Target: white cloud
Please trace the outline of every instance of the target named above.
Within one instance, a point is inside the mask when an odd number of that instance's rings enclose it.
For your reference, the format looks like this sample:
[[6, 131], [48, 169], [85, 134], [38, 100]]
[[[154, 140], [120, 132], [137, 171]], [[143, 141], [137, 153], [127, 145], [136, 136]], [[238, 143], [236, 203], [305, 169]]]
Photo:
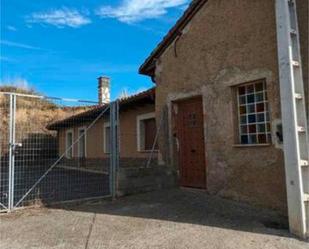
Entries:
[[74, 9], [65, 8], [61, 8], [63, 9], [52, 10], [44, 12], [40, 12], [34, 13], [29, 17], [27, 18], [27, 22], [30, 23], [36, 23], [47, 24], [55, 26], [59, 28], [67, 27], [76, 28], [89, 24], [91, 21], [87, 16], [78, 11]]
[[41, 48], [33, 46], [26, 44], [14, 42], [6, 40], [0, 40], [0, 44], [8, 46], [20, 48], [24, 49], [37, 50], [41, 50]]
[[130, 87], [124, 86], [126, 87], [121, 87], [118, 92], [117, 97], [117, 98], [121, 99], [129, 97], [133, 95], [135, 95], [143, 92], [149, 89], [149, 88], [142, 87], [137, 89], [133, 89]]
[[122, 22], [127, 23], [135, 23], [147, 19], [151, 19], [160, 17], [166, 14], [169, 8], [180, 7], [187, 5], [191, 0], [123, 0], [121, 4], [117, 7], [107, 6], [103, 6], [99, 8], [96, 12], [96, 14], [103, 18], [115, 18]]
[[7, 28], [6, 29], [10, 31], [14, 31], [13, 32], [17, 31], [17, 28], [13, 26], [9, 25], [5, 27]]
[[0, 80], [0, 86], [12, 86], [20, 88], [27, 90], [28, 90], [32, 87], [30, 87], [30, 83], [25, 79], [21, 77], [7, 77], [4, 79]]

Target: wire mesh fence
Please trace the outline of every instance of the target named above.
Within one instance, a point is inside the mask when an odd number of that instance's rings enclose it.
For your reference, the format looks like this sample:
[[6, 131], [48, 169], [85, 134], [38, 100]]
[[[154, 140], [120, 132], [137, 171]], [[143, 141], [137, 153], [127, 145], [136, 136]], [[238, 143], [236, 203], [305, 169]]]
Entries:
[[97, 149], [97, 144], [88, 144], [87, 138], [95, 138], [100, 130], [100, 117], [109, 118], [109, 107], [99, 108], [96, 104], [85, 101], [77, 101], [36, 96], [12, 94], [1, 94], [1, 181], [0, 206], [5, 210], [37, 204], [44, 204], [105, 196], [110, 195], [109, 178], [109, 154], [96, 157], [93, 152]]
[[157, 126], [154, 113], [154, 100], [147, 95], [143, 98], [136, 97], [119, 100], [108, 104], [100, 105], [94, 102], [11, 93], [0, 93], [0, 112], [1, 116], [0, 125], [0, 212], [33, 205], [46, 205], [60, 202], [109, 196], [115, 197], [117, 189], [117, 172], [122, 169], [153, 167], [158, 162], [157, 131]]
[[5, 210], [8, 206], [8, 199], [9, 179], [9, 173], [10, 175], [9, 168], [9, 134], [10, 106], [10, 99], [9, 95], [0, 95], [0, 123], [1, 121], [0, 130], [0, 210]]

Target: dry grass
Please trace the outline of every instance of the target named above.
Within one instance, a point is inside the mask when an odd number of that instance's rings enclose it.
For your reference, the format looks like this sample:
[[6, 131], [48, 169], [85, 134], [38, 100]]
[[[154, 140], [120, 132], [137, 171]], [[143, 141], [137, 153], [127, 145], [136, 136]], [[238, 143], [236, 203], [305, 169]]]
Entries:
[[[20, 136], [26, 137], [27, 135], [34, 134], [55, 135], [55, 132], [50, 131], [45, 127], [49, 124], [56, 121], [64, 119], [72, 115], [88, 110], [90, 107], [85, 106], [81, 107], [66, 107], [45, 99], [40, 99], [25, 97], [18, 97], [16, 103], [16, 134]], [[0, 134], [1, 143], [8, 141], [9, 113], [9, 97], [6, 95], [0, 95]], [[13, 87], [8, 87], [0, 87], [0, 92], [14, 92], [26, 94], [38, 94], [32, 90], [28, 90], [20, 89]]]

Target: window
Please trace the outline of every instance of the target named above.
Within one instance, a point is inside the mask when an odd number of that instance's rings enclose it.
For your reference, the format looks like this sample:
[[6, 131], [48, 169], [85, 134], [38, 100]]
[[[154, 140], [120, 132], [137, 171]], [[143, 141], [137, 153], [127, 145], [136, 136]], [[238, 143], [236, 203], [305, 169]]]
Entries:
[[86, 156], [86, 128], [79, 128], [78, 131], [78, 140], [79, 138], [78, 145], [78, 154], [79, 158], [85, 158]]
[[110, 153], [110, 123], [104, 123], [104, 128], [103, 132], [104, 137], [103, 139], [104, 143], [103, 148], [104, 146], [104, 153]]
[[66, 157], [70, 159], [73, 157], [73, 130], [70, 130], [66, 132]]
[[239, 86], [237, 89], [238, 109], [239, 139], [240, 144], [266, 144], [271, 143], [271, 132], [269, 112], [267, 97], [266, 85], [265, 81], [261, 81], [257, 82]]
[[[150, 114], [145, 114], [137, 116], [137, 146], [138, 151], [149, 151], [153, 149], [153, 144], [154, 144], [157, 131], [156, 126], [155, 114], [153, 113], [148, 113]], [[154, 148], [157, 150], [158, 148], [157, 143]]]

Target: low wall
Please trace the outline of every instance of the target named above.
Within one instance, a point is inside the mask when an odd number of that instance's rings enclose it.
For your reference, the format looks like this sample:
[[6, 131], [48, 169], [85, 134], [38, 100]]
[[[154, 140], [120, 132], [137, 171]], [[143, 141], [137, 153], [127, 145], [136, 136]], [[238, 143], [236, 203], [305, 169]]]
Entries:
[[[63, 166], [81, 168], [89, 170], [98, 171], [109, 172], [110, 160], [109, 158], [77, 158], [69, 159], [64, 158], [60, 162]], [[148, 162], [148, 158], [120, 158], [119, 161], [119, 167], [122, 168], [141, 168], [146, 167]], [[153, 159], [149, 164], [149, 167], [155, 167], [157, 164], [157, 159]]]
[[117, 196], [129, 195], [157, 190], [171, 188], [176, 186], [177, 179], [175, 171], [169, 168], [162, 166], [154, 166], [156, 167], [142, 168], [120, 168], [118, 176], [118, 185]]

